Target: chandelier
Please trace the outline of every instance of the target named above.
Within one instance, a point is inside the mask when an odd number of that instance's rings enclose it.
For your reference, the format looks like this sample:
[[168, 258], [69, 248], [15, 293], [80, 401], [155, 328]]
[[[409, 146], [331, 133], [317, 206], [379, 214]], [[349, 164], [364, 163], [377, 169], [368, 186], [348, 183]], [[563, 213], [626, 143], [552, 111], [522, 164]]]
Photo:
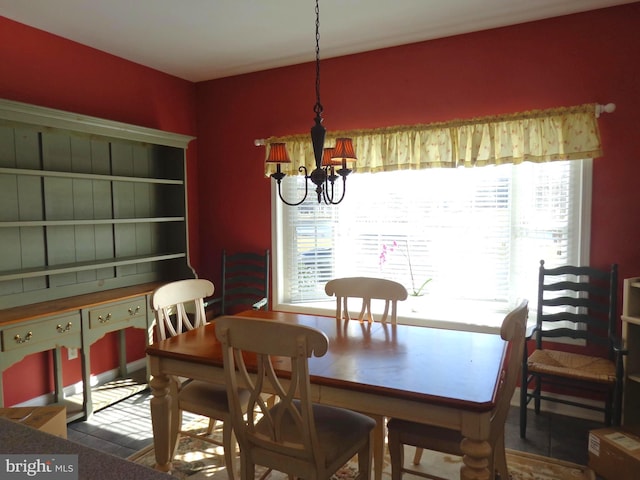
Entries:
[[[303, 198], [296, 202], [289, 202], [282, 197], [281, 183], [286, 174], [281, 171], [281, 163], [291, 163], [285, 143], [272, 143], [266, 162], [276, 164], [277, 171], [270, 176], [277, 181], [277, 189], [279, 197], [283, 203], [292, 206], [300, 205], [306, 200], [309, 189], [309, 181], [314, 184], [318, 203], [333, 204], [339, 204], [344, 198], [346, 191], [346, 179], [352, 170], [346, 166], [348, 162], [355, 162], [356, 158], [351, 138], [337, 138], [334, 147], [328, 148], [324, 147], [326, 130], [322, 124], [323, 120], [322, 116], [323, 108], [320, 97], [319, 9], [318, 0], [316, 0], [315, 12], [316, 16], [316, 50], [316, 80], [315, 84], [316, 102], [313, 109], [315, 114], [314, 123], [310, 130], [315, 162], [315, 169], [309, 174], [307, 169], [303, 164], [298, 168], [299, 172], [304, 173], [305, 181], [305, 192]], [[338, 188], [334, 189], [336, 182], [342, 177], [341, 193], [338, 197]]]

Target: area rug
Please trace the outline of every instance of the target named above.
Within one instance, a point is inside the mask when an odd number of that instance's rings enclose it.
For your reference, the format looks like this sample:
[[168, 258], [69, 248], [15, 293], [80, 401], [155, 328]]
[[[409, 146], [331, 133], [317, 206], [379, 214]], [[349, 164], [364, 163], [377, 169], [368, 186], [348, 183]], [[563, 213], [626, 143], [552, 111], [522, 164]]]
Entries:
[[[189, 436], [180, 436], [178, 451], [173, 460], [172, 478], [194, 480], [227, 480], [222, 448], [207, 441]], [[507, 461], [512, 480], [596, 480], [595, 474], [588, 467], [519, 451], [507, 450]], [[421, 464], [414, 469], [426, 471], [448, 480], [458, 480], [462, 458], [439, 453], [424, 451]], [[130, 460], [153, 468], [155, 460], [152, 444], [144, 449], [131, 456]], [[342, 468], [331, 480], [352, 480], [357, 472], [357, 464], [355, 460]], [[391, 476], [389, 459], [387, 450], [384, 461], [383, 480], [390, 480]], [[287, 476], [279, 472], [271, 472], [267, 478], [271, 480], [287, 480]], [[413, 457], [413, 450], [406, 446], [405, 461], [410, 462]], [[420, 477], [404, 473], [403, 480], [419, 479]], [[201, 432], [201, 425], [194, 424], [190, 428], [195, 432]], [[262, 477], [264, 470], [256, 468], [256, 478]], [[222, 434], [218, 431], [214, 431], [214, 437]]]

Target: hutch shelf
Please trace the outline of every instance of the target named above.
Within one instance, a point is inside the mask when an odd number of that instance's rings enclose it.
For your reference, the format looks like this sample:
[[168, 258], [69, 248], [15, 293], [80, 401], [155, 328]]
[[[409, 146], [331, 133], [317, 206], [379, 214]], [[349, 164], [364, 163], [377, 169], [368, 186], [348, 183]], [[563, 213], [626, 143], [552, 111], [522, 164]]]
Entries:
[[623, 420], [623, 425], [636, 427], [640, 426], [640, 277], [624, 279], [622, 330], [624, 343], [628, 352], [626, 356], [624, 389]]
[[0, 99], [0, 261], [0, 408], [3, 404], [2, 372], [31, 353], [53, 350], [55, 401], [62, 401], [61, 347], [81, 349], [84, 398], [81, 415], [90, 415], [92, 411], [90, 380], [90, 346], [107, 333], [120, 332], [120, 372], [126, 374], [124, 331], [128, 327], [150, 329], [153, 319], [149, 306], [149, 294], [162, 282], [195, 276], [189, 264], [186, 203], [186, 148], [193, 137]]

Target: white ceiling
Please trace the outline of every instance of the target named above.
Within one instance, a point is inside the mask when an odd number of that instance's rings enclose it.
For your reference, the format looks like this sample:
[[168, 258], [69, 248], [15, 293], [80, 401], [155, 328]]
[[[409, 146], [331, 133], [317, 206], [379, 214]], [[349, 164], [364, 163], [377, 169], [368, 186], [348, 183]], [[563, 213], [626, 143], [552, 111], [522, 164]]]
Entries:
[[[311, 0], [0, 0], [0, 15], [190, 81], [201, 81], [311, 61], [315, 60], [315, 2]], [[637, 0], [320, 0], [320, 58], [327, 58], [563, 15], [633, 2]]]

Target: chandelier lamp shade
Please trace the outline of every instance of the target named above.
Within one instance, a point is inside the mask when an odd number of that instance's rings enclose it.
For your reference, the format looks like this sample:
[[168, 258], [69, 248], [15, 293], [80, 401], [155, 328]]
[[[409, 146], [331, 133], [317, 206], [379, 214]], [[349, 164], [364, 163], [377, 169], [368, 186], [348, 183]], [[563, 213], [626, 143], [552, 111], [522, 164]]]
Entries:
[[[304, 173], [305, 181], [305, 192], [303, 198], [296, 202], [289, 202], [282, 197], [281, 184], [286, 174], [281, 171], [281, 163], [291, 163], [285, 143], [271, 143], [266, 163], [276, 163], [276, 172], [271, 174], [277, 185], [278, 195], [282, 202], [290, 206], [296, 206], [301, 204], [307, 199], [309, 182], [314, 185], [318, 203], [333, 204], [339, 204], [344, 198], [346, 191], [346, 179], [352, 170], [347, 166], [357, 160], [351, 138], [337, 138], [334, 147], [325, 148], [325, 140], [326, 130], [322, 123], [323, 108], [320, 98], [320, 62], [319, 39], [319, 4], [317, 0], [315, 9], [316, 17], [316, 81], [315, 85], [316, 95], [316, 102], [313, 109], [315, 114], [314, 124], [311, 128], [311, 141], [313, 149], [315, 164], [315, 168], [309, 173], [306, 166], [302, 165], [298, 168], [299, 172]], [[335, 188], [337, 182], [342, 177], [342, 189]]]

